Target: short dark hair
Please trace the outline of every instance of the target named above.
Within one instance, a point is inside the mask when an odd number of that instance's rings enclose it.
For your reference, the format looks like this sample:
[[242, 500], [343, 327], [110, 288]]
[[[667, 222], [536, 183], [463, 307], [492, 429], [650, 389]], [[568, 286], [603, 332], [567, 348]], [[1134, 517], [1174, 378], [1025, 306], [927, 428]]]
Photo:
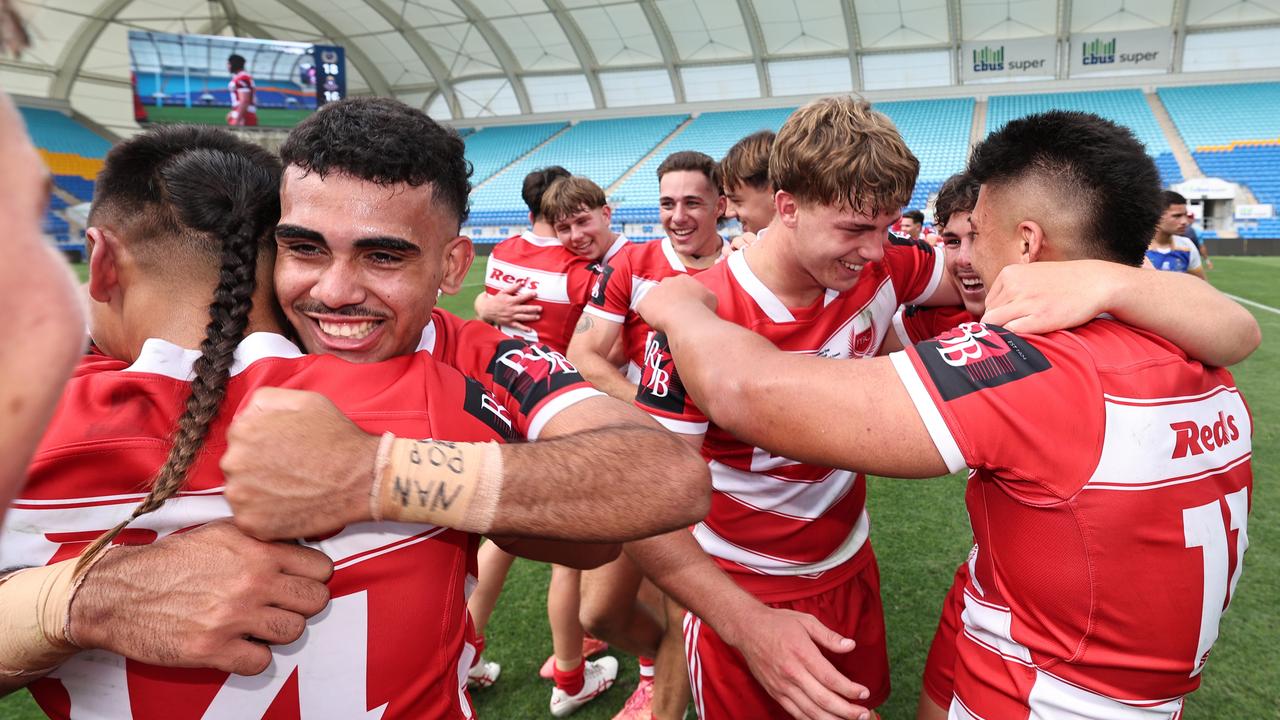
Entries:
[[1186, 197], [1172, 190], [1165, 190], [1162, 194], [1163, 208], [1167, 210], [1167, 208], [1173, 205], [1186, 205], [1187, 201]]
[[243, 71], [247, 63], [246, 58], [238, 54], [233, 54], [230, 54], [227, 61], [232, 71], [237, 72]]
[[536, 218], [543, 218], [542, 205], [542, 199], [548, 188], [558, 180], [572, 176], [568, 170], [561, 166], [556, 165], [536, 169], [527, 174], [523, 182], [521, 194], [522, 198], [532, 215]]
[[914, 220], [917, 225], [923, 225], [924, 221], [924, 215], [922, 211], [914, 209], [910, 209], [902, 213], [902, 218]]
[[1077, 198], [1082, 209], [1078, 236], [1086, 256], [1139, 266], [1162, 212], [1160, 176], [1152, 159], [1130, 130], [1096, 115], [1071, 111], [1050, 111], [1012, 121], [980, 143], [974, 150], [967, 170], [979, 184], [1004, 186], [1032, 177], [1051, 183], [1057, 196]]
[[934, 221], [938, 227], [945, 226], [954, 214], [962, 212], [971, 213], [975, 207], [980, 187], [967, 173], [962, 172], [954, 175], [947, 179], [941, 187], [935, 200]]
[[423, 112], [394, 99], [382, 97], [358, 97], [327, 104], [297, 125], [280, 148], [281, 159], [286, 166], [292, 165], [324, 177], [331, 173], [341, 173], [382, 186], [406, 184], [414, 188], [430, 184], [434, 199], [456, 216], [459, 226], [467, 219], [472, 165], [465, 159], [465, 144], [456, 131], [435, 122]]
[[721, 179], [725, 192], [743, 186], [766, 191], [769, 187], [769, 157], [776, 134], [770, 130], [762, 130], [745, 137], [731, 147], [719, 164]]
[[680, 151], [671, 154], [660, 164], [657, 170], [657, 176], [660, 180], [666, 173], [681, 171], [691, 171], [700, 172], [706, 176], [716, 190], [717, 195], [723, 194], [723, 190], [718, 165], [709, 155], [696, 151]]

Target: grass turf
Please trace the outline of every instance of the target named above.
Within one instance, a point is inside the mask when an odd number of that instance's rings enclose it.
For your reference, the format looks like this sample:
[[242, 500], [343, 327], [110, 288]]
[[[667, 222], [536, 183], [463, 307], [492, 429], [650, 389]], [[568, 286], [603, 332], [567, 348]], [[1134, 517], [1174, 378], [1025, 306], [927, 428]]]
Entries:
[[[1213, 658], [1205, 670], [1202, 688], [1187, 701], [1186, 718], [1273, 718], [1280, 703], [1280, 657], [1274, 647], [1280, 611], [1274, 600], [1280, 593], [1280, 492], [1276, 485], [1280, 473], [1280, 314], [1248, 306], [1263, 325], [1264, 346], [1233, 371], [1254, 413], [1255, 484], [1249, 530], [1251, 546], [1236, 598], [1223, 621]], [[968, 551], [971, 538], [963, 505], [963, 478], [958, 475], [936, 481], [871, 480], [869, 491], [872, 537], [880, 562], [894, 691], [881, 712], [888, 720], [912, 717], [920, 687], [920, 675], [942, 599], [955, 567]], [[488, 630], [487, 658], [502, 663], [502, 677], [495, 686], [475, 694], [478, 717], [500, 720], [546, 717], [551, 684], [538, 678], [536, 670], [552, 649], [544, 600], [550, 572], [546, 566], [520, 560], [514, 566]], [[1280, 258], [1217, 258], [1210, 279], [1221, 290], [1275, 308], [1280, 308]], [[621, 672], [615, 688], [573, 716], [587, 720], [610, 719], [634, 688], [637, 674], [634, 660], [620, 654]], [[0, 702], [0, 720], [33, 720], [43, 717], [25, 691]], [[470, 316], [471, 298], [481, 285], [481, 270], [473, 268], [462, 296], [443, 298], [442, 307]]]
[[[187, 107], [175, 105], [161, 107], [147, 106], [148, 121], [158, 123], [184, 123], [205, 124], [226, 126], [226, 115], [231, 110], [229, 106], [210, 107], [204, 106]], [[311, 114], [314, 110], [300, 109], [259, 108], [257, 112], [259, 127], [291, 128]]]

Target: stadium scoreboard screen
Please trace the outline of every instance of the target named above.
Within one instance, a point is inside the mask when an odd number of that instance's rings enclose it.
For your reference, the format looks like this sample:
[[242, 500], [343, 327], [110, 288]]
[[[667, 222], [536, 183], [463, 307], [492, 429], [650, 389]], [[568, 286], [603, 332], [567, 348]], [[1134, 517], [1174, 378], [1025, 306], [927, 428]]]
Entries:
[[218, 36], [191, 35], [132, 30], [128, 33], [135, 117], [139, 123], [195, 123], [252, 127], [291, 127], [326, 103], [344, 99], [347, 87], [345, 56], [342, 46]]

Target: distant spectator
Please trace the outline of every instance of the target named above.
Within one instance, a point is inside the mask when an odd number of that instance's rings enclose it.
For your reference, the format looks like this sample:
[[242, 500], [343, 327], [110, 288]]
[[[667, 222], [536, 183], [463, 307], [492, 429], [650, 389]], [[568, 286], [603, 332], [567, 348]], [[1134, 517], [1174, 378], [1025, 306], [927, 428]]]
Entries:
[[1164, 211], [1157, 225], [1155, 234], [1146, 252], [1146, 257], [1157, 270], [1190, 273], [1203, 279], [1205, 275], [1201, 263], [1201, 256], [1195, 243], [1184, 235], [1189, 226], [1185, 197], [1173, 191], [1165, 191], [1163, 195]]
[[911, 209], [903, 213], [899, 225], [899, 233], [917, 241], [922, 240], [927, 243], [933, 245], [939, 241], [937, 234], [925, 228], [925, 220], [923, 212], [919, 210]]

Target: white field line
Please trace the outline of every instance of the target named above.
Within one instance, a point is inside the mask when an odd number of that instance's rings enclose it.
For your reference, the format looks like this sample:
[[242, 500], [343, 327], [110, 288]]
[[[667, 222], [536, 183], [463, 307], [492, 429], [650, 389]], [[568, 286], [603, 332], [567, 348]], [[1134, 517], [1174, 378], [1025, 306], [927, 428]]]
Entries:
[[1227, 293], [1223, 293], [1228, 297], [1238, 302], [1258, 308], [1275, 314], [1280, 315], [1280, 309], [1250, 300], [1242, 297]]

